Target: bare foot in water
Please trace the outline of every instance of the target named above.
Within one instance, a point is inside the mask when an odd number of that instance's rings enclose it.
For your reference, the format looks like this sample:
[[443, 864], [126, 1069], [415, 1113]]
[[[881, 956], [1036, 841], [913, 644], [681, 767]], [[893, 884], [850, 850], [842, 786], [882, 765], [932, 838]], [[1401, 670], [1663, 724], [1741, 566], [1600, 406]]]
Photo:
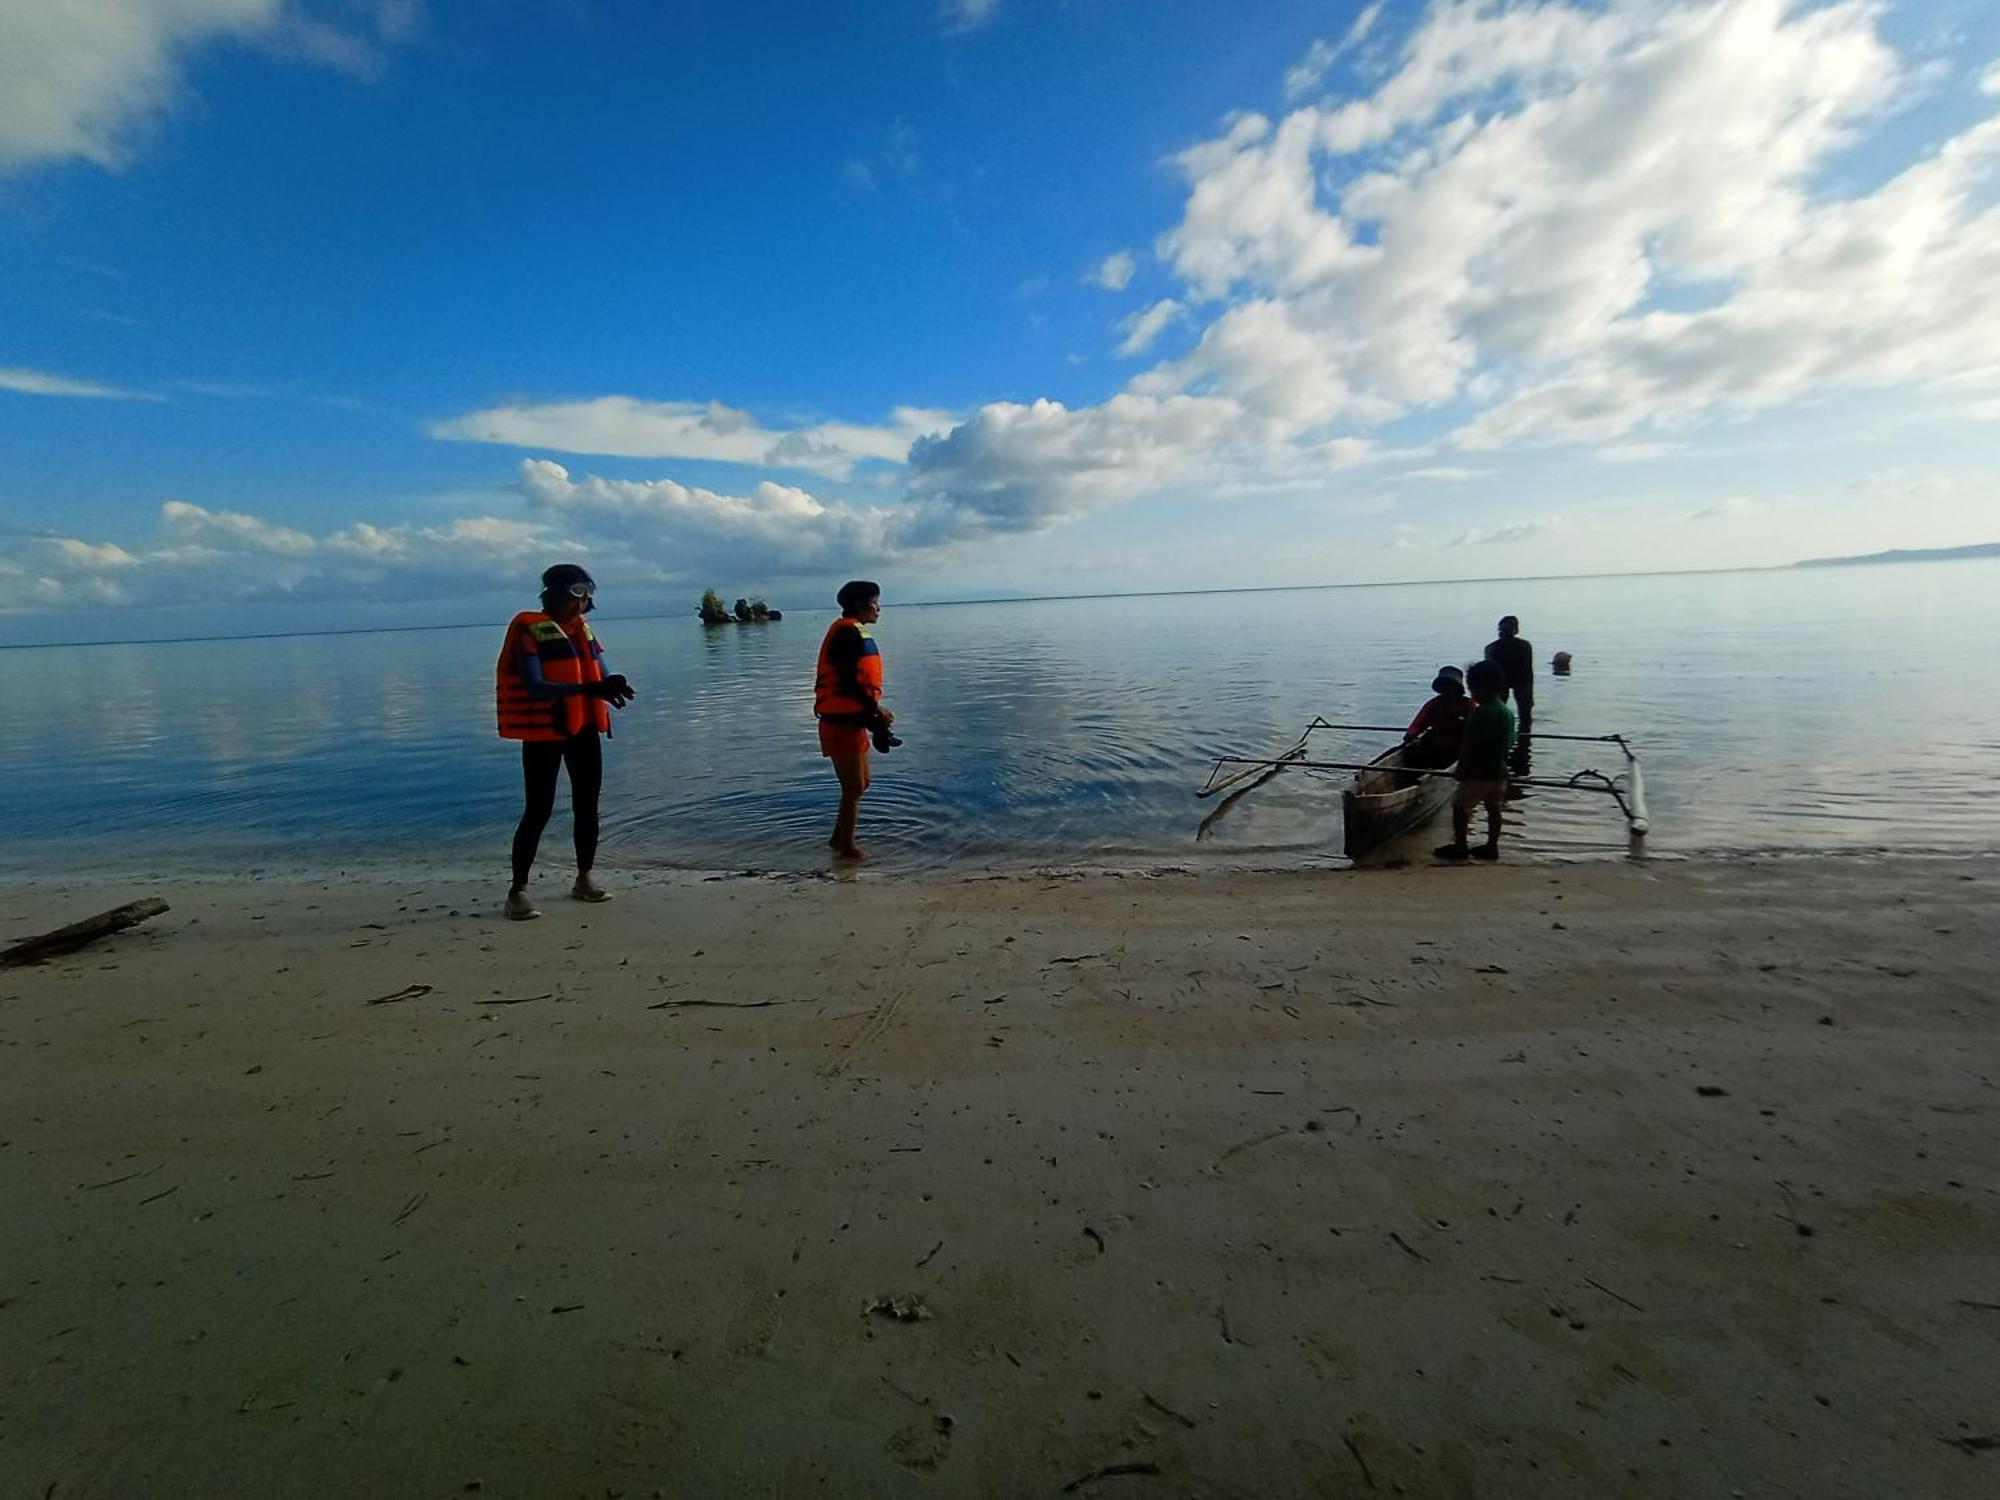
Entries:
[[844, 846], [833, 845], [834, 857], [839, 860], [860, 861], [866, 858], [865, 851], [859, 846], [855, 844], [849, 844]]

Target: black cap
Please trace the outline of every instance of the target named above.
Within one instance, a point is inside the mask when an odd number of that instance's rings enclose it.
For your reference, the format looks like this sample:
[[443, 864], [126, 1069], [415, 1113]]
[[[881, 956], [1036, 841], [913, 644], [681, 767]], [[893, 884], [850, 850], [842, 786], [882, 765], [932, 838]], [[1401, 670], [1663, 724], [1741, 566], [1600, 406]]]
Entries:
[[543, 573], [541, 580], [544, 591], [562, 591], [577, 583], [589, 584], [594, 592], [594, 581], [586, 569], [572, 562], [552, 566]]

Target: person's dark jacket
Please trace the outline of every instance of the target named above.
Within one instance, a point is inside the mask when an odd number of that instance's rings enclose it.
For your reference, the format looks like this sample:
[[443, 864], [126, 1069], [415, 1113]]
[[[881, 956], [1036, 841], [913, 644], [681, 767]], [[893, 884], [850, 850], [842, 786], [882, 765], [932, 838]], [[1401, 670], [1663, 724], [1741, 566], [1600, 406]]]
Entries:
[[1511, 696], [1516, 702], [1532, 703], [1534, 695], [1533, 647], [1528, 640], [1518, 635], [1496, 639], [1485, 648], [1485, 657], [1502, 667]]

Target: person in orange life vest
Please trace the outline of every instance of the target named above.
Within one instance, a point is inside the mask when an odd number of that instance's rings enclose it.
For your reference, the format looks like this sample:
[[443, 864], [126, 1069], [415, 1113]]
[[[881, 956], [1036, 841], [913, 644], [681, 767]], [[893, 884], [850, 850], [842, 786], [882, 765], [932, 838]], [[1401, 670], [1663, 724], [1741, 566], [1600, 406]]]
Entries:
[[570, 894], [578, 900], [594, 902], [610, 899], [592, 875], [598, 837], [598, 801], [602, 778], [601, 736], [610, 731], [610, 707], [623, 707], [634, 694], [626, 677], [604, 671], [602, 648], [584, 617], [594, 606], [594, 581], [581, 566], [561, 563], [542, 574], [541, 611], [523, 611], [512, 619], [495, 669], [499, 735], [521, 742], [526, 804], [512, 843], [512, 881], [504, 907], [509, 919], [526, 920], [541, 916], [525, 891], [542, 833], [552, 813], [559, 773], [566, 768], [570, 783], [578, 873]]
[[1440, 668], [1431, 686], [1434, 696], [1423, 705], [1405, 732], [1404, 763], [1424, 769], [1441, 769], [1451, 766], [1459, 757], [1466, 722], [1475, 706], [1466, 693], [1464, 674], [1457, 666], [1446, 665]]
[[870, 783], [869, 745], [885, 752], [902, 741], [889, 729], [895, 715], [881, 704], [882, 670], [880, 651], [868, 629], [880, 617], [879, 584], [859, 579], [845, 584], [836, 595], [842, 614], [829, 628], [821, 646], [816, 670], [814, 706], [822, 755], [832, 761], [842, 790], [839, 810], [829, 843], [838, 858], [861, 860], [865, 853], [854, 840], [859, 801]]

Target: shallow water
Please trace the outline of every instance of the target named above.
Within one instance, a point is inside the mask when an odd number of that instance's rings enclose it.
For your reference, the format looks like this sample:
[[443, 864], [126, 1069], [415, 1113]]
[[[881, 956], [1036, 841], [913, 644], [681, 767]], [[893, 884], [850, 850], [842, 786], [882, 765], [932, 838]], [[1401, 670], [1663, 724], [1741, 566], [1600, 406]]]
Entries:
[[[1207, 803], [1192, 796], [1217, 753], [1278, 754], [1314, 715], [1365, 724], [1407, 721], [1439, 662], [1475, 659], [1499, 613], [1518, 613], [1539, 659], [1538, 730], [1627, 734], [1643, 756], [1656, 853], [1989, 848], [2000, 842], [2000, 707], [1984, 687], [1985, 655], [2000, 636], [2000, 561], [1822, 570], [1349, 588], [899, 608], [892, 592], [877, 632], [905, 746], [878, 760], [862, 828], [878, 864], [898, 868], [1124, 863], [1303, 865], [1340, 860], [1339, 775], [1289, 772], [1243, 798], [1197, 843]], [[0, 867], [19, 870], [301, 864], [380, 857], [503, 863], [519, 796], [518, 750], [492, 734], [491, 673], [501, 622], [480, 628], [265, 640], [0, 651], [8, 838]], [[608, 747], [604, 863], [806, 870], [822, 863], [835, 790], [809, 715], [811, 666], [830, 611], [793, 610], [777, 625], [704, 629], [691, 618], [600, 621], [609, 660], [641, 689]], [[1545, 856], [1624, 850], [1624, 823], [1602, 797], [1538, 791], [1509, 810], [1516, 850]], [[1621, 764], [1613, 747], [1542, 744], [1536, 776]], [[1320, 733], [1315, 755], [1367, 758], [1383, 737]], [[559, 870], [568, 840], [561, 806], [543, 851]], [[1556, 649], [1576, 655], [1574, 676], [1546, 675]]]

